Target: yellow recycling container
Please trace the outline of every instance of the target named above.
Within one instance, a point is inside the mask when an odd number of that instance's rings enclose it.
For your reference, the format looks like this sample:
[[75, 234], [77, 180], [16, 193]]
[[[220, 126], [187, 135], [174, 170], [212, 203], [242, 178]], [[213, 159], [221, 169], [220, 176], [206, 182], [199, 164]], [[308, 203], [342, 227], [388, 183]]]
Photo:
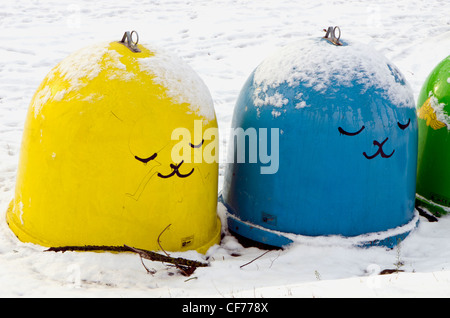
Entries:
[[89, 46], [70, 55], [49, 72], [35, 93], [28, 111], [23, 136], [14, 197], [6, 213], [7, 223], [20, 240], [50, 247], [96, 245], [117, 246], [126, 245], [149, 250], [179, 251], [196, 250], [202, 253], [220, 241], [221, 224], [217, 215], [218, 157], [217, 122], [210, 93], [201, 79], [186, 63], [160, 49], [139, 44], [133, 40], [134, 33], [127, 32], [121, 41]]

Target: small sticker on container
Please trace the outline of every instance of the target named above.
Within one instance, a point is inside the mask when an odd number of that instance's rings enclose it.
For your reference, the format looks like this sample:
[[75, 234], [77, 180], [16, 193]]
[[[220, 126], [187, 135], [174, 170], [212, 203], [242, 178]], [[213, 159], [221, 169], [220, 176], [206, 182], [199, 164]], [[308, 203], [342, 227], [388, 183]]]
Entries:
[[191, 236], [182, 238], [181, 241], [181, 245], [183, 248], [186, 247], [191, 246], [193, 244], [194, 240], [194, 235]]
[[278, 224], [277, 223], [277, 217], [268, 213], [264, 212], [262, 212], [262, 221], [267, 224], [274, 225]]

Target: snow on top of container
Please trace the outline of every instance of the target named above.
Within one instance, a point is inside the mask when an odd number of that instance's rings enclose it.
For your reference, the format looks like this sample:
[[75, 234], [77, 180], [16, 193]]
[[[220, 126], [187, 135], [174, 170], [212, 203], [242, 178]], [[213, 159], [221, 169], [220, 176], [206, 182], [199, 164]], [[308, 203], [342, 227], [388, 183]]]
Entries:
[[[415, 107], [411, 88], [397, 68], [382, 55], [367, 45], [347, 41], [341, 46], [336, 46], [323, 39], [306, 39], [293, 43], [282, 48], [266, 59], [255, 69], [253, 81], [255, 86], [260, 89], [255, 90], [254, 100], [255, 108], [270, 104], [272, 97], [260, 93], [270, 94], [268, 88], [275, 89], [282, 84], [286, 84], [291, 87], [296, 87], [300, 85], [311, 88], [321, 94], [326, 94], [327, 90], [339, 86], [350, 87], [356, 83], [362, 85], [365, 90], [372, 88], [376, 89], [393, 103], [401, 107]], [[295, 108], [300, 109], [310, 106], [297, 95], [294, 102]], [[285, 101], [281, 104], [287, 104], [285, 96], [280, 96], [278, 91], [276, 101]], [[274, 107], [284, 106], [278, 103]]]
[[208, 89], [204, 82], [192, 68], [185, 62], [178, 57], [163, 49], [150, 45], [144, 45], [155, 55], [145, 58], [139, 59], [140, 69], [154, 76], [154, 82], [166, 88], [166, 94], [176, 103], [181, 104], [188, 103], [191, 111], [196, 114], [202, 116], [207, 120], [213, 120], [215, 116], [212, 98]]
[[85, 85], [87, 85], [80, 80], [83, 78], [90, 80], [98, 76], [102, 69], [101, 68], [100, 62], [103, 57], [108, 51], [108, 43], [102, 43], [85, 47], [71, 54], [60, 62], [53, 71], [53, 74], [58, 73], [65, 80], [69, 82], [72, 90], [78, 89]]
[[[33, 100], [34, 115], [37, 117], [45, 103], [51, 100], [61, 101], [65, 98], [67, 93], [78, 90], [87, 85], [89, 81], [97, 77], [102, 70], [101, 62], [106, 53], [105, 63], [106, 67], [114, 66], [122, 73], [126, 73], [125, 66], [119, 60], [120, 56], [117, 52], [109, 49], [109, 43], [101, 43], [90, 45], [80, 49], [70, 54], [54, 67], [49, 73], [44, 81], [46, 84], [41, 90], [37, 92]], [[55, 76], [59, 76], [64, 81], [69, 85], [55, 87], [48, 84]], [[130, 76], [125, 76], [125, 78], [130, 78]]]
[[[130, 80], [137, 75], [127, 69], [120, 59], [122, 55], [114, 49], [110, 49], [110, 43], [100, 43], [85, 47], [71, 54], [60, 62], [47, 76], [46, 81], [50, 81], [55, 76], [59, 76], [63, 80], [68, 83], [67, 87], [51, 87], [47, 84], [35, 95], [33, 103], [35, 117], [40, 113], [41, 109], [46, 102], [52, 100], [62, 101], [68, 92], [78, 90], [85, 86], [93, 79], [97, 77], [104, 68], [109, 70], [108, 80], [118, 78], [126, 81]], [[215, 118], [212, 98], [206, 85], [190, 66], [177, 57], [164, 50], [151, 46], [147, 46], [154, 55], [146, 58], [137, 58], [141, 70], [152, 76], [155, 83], [165, 87], [167, 95], [177, 104], [188, 103], [190, 111], [204, 117], [207, 121]], [[86, 97], [87, 102], [93, 98]]]

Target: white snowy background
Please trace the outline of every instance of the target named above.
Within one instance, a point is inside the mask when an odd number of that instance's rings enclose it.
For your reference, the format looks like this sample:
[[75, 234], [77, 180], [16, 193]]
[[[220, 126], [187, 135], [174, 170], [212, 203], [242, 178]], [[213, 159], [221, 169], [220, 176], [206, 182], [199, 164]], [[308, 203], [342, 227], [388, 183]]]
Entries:
[[[209, 267], [197, 269], [189, 279], [179, 274], [177, 270], [162, 263], [145, 261], [146, 266], [157, 271], [152, 275], [147, 273], [137, 254], [125, 254], [74, 252], [59, 253], [45, 252], [43, 247], [18, 241], [5, 222], [6, 208], [14, 194], [15, 179], [25, 116], [32, 96], [45, 75], [61, 60], [79, 48], [99, 42], [120, 40], [125, 30], [138, 30], [141, 43], [153, 43], [169, 50], [181, 57], [197, 72], [207, 85], [213, 98], [220, 130], [224, 131], [229, 127], [235, 102], [241, 87], [251, 72], [264, 58], [280, 47], [305, 37], [323, 36], [323, 28], [340, 25], [342, 37], [370, 44], [394, 63], [406, 77], [414, 91], [415, 99], [427, 76], [437, 63], [450, 54], [450, 2], [446, 0], [399, 0], [353, 1], [321, 0], [312, 1], [272, 0], [196, 0], [143, 1], [135, 0], [110, 1], [104, 0], [90, 1], [0, 0], [0, 297], [450, 297], [450, 216], [443, 217], [437, 222], [431, 223], [421, 217], [418, 227], [397, 248], [390, 250], [379, 248], [362, 249], [343, 244], [343, 239], [316, 239], [262, 255], [266, 251], [258, 248], [245, 248], [232, 236], [226, 235], [221, 244], [211, 248], [205, 256], [193, 252], [175, 253], [171, 255], [201, 260], [208, 258]], [[399, 269], [403, 271], [387, 275], [377, 275], [383, 269]], [[222, 187], [223, 165], [220, 165], [219, 189]]]

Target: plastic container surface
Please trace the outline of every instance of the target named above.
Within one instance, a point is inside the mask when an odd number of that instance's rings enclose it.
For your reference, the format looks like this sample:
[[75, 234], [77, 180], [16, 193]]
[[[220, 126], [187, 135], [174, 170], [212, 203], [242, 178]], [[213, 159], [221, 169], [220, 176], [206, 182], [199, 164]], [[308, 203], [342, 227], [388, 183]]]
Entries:
[[417, 201], [418, 205], [424, 207], [434, 214], [438, 216], [446, 214], [450, 211], [450, 168], [449, 164], [450, 160], [450, 119], [449, 115], [450, 107], [450, 55], [443, 60], [434, 68], [425, 81], [419, 94], [417, 102], [417, 106], [419, 137], [418, 156], [417, 189]]
[[[265, 60], [252, 72], [241, 91], [235, 107], [232, 123], [232, 133], [221, 199], [228, 210], [228, 222], [231, 231], [254, 241], [275, 246], [287, 245], [295, 239], [295, 235], [312, 236], [334, 235], [352, 237], [382, 232], [387, 234], [384, 242], [364, 242], [370, 244], [395, 245], [398, 237], [404, 238], [411, 228], [409, 224], [418, 220], [414, 209], [418, 134], [414, 99], [411, 89], [398, 69], [384, 57], [367, 46], [358, 43], [344, 42], [342, 46], [336, 46], [323, 38], [303, 40], [286, 46]], [[395, 228], [397, 234], [391, 237], [388, 232]], [[397, 229], [405, 226], [409, 229], [404, 231]]]
[[[20, 240], [47, 246], [88, 245], [127, 245], [150, 250], [160, 250], [159, 244], [167, 251], [197, 250], [202, 252], [220, 241], [221, 224], [216, 212], [218, 171], [218, 162], [202, 160], [203, 149], [218, 141], [203, 139], [203, 132], [209, 128], [218, 128], [211, 96], [207, 88], [195, 72], [181, 60], [156, 47], [137, 45], [141, 52], [134, 52], [122, 43], [113, 42], [90, 46], [74, 53], [59, 63], [44, 79], [31, 102], [24, 131], [14, 199], [7, 212], [8, 224]], [[181, 153], [181, 149], [190, 152], [181, 159], [175, 159], [174, 154]]]

